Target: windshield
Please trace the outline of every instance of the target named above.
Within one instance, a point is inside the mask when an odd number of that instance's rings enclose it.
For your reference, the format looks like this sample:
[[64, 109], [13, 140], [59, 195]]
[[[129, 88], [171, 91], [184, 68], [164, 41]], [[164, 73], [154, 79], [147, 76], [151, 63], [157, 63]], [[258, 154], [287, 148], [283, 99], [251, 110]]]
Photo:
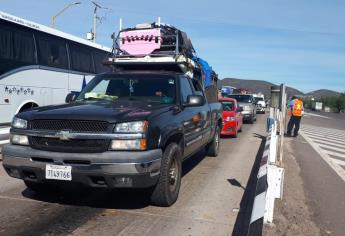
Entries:
[[175, 82], [175, 78], [167, 75], [141, 75], [136, 74], [132, 75], [125, 75], [105, 76], [95, 77], [78, 96], [77, 100], [109, 100], [113, 101], [120, 100], [132, 100], [145, 101], [150, 103], [163, 104], [171, 104], [175, 103], [176, 93]]
[[223, 111], [233, 111], [234, 109], [234, 102], [230, 101], [223, 101], [221, 102], [223, 109]]
[[256, 102], [260, 101], [264, 101], [265, 100], [261, 97], [256, 97], [254, 98]]
[[234, 98], [238, 101], [237, 102], [251, 103], [252, 101], [252, 96], [248, 95], [230, 95], [227, 97]]

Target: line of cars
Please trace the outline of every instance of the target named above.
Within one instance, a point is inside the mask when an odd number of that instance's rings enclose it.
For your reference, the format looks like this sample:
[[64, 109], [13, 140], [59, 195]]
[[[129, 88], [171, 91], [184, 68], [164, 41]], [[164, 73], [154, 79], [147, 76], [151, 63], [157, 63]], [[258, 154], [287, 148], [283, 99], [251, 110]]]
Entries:
[[227, 94], [219, 98], [219, 101], [222, 105], [223, 110], [222, 114], [223, 124], [221, 134], [225, 136], [230, 136], [237, 137], [238, 133], [242, 131], [243, 123], [246, 122], [252, 124], [256, 121], [257, 117], [257, 113], [265, 113], [266, 104], [263, 97], [259, 96], [255, 96], [251, 94]]

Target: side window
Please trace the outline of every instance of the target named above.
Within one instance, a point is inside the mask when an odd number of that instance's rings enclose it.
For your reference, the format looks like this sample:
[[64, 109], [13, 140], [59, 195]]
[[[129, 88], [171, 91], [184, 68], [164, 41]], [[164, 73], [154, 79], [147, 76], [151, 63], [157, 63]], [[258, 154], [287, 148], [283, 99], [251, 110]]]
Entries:
[[13, 35], [9, 28], [5, 27], [2, 25], [0, 25], [0, 58], [3, 59], [13, 59]]
[[184, 77], [181, 77], [181, 82], [180, 86], [181, 86], [182, 103], [186, 103], [187, 102], [187, 98], [188, 96], [193, 94], [193, 92], [188, 78]]
[[0, 24], [0, 73], [2, 74], [4, 73], [22, 66], [36, 64], [35, 52], [35, 48], [33, 34], [31, 31], [21, 27], [14, 24], [1, 21]]
[[88, 48], [84, 46], [76, 44], [77, 43], [70, 43], [69, 45], [70, 50], [71, 64], [71, 69], [75, 71], [91, 73], [95, 73], [93, 60], [92, 57], [91, 49]]
[[199, 82], [200, 81], [198, 81], [194, 79], [193, 78], [192, 83], [195, 94], [204, 96], [204, 94], [201, 86]]
[[95, 64], [96, 73], [102, 73], [108, 71], [109, 71], [109, 67], [103, 64], [104, 61], [107, 60], [108, 53], [104, 51], [98, 50], [97, 49], [93, 51], [93, 55]]
[[13, 42], [14, 50], [14, 60], [20, 62], [27, 64], [36, 64], [35, 61], [35, 49], [33, 37], [33, 34], [28, 32], [22, 31], [14, 31], [13, 34], [14, 44]]
[[38, 57], [39, 64], [41, 65], [60, 68], [64, 69], [68, 69], [68, 60], [66, 46], [66, 41], [63, 40], [52, 36], [40, 34], [36, 34], [37, 49]]

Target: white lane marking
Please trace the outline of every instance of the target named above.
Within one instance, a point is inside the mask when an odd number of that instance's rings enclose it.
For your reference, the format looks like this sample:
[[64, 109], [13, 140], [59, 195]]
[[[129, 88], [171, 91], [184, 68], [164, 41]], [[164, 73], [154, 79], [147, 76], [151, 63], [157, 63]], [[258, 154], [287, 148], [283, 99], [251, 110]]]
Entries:
[[345, 149], [343, 148], [339, 148], [328, 145], [320, 144], [319, 145], [322, 149], [326, 149], [326, 151], [334, 151], [339, 153], [340, 154], [344, 154], [345, 156]]
[[340, 134], [345, 135], [345, 130], [334, 129], [330, 128], [319, 127], [308, 125], [304, 125], [300, 128], [302, 129], [316, 131], [322, 131], [331, 133], [336, 134]]
[[329, 155], [335, 156], [340, 158], [344, 158], [345, 160], [345, 155], [340, 153], [335, 152], [327, 150], [324, 150], [325, 153]]
[[302, 126], [301, 129], [309, 131], [317, 131], [315, 132], [323, 131], [321, 132], [326, 133], [338, 135], [345, 135], [345, 131], [343, 130], [335, 129], [331, 129], [320, 127], [312, 127], [304, 125], [303, 124], [303, 128]]
[[332, 141], [332, 143], [328, 142], [330, 141], [324, 140], [318, 140], [314, 138], [316, 137], [313, 137], [313, 141], [320, 145], [329, 145], [330, 148], [335, 147], [342, 148], [341, 152], [345, 152], [344, 148], [345, 144], [342, 144], [336, 143]]
[[[318, 142], [327, 141], [325, 142], [329, 143], [330, 139], [326, 137], [321, 137], [313, 136], [313, 140], [317, 141]], [[345, 141], [340, 141], [338, 140], [334, 141], [336, 140], [332, 140], [332, 145], [338, 144], [342, 146], [345, 146]]]
[[308, 113], [306, 112], [305, 111], [304, 116], [308, 116], [306, 117], [311, 116], [318, 117], [328, 119], [333, 119], [331, 117], [323, 116], [325, 115], [320, 115], [312, 113]]
[[[344, 143], [344, 138], [336, 138], [331, 136], [335, 135], [331, 131], [337, 131], [337, 133], [342, 133], [338, 131], [333, 129], [322, 128], [322, 130], [317, 127], [312, 126], [308, 126], [308, 130], [302, 128], [300, 133], [303, 137], [321, 157], [336, 173], [344, 182], [345, 180], [345, 170], [341, 167], [342, 161], [333, 161], [337, 159], [330, 157], [332, 156], [345, 159], [345, 145], [340, 145]], [[321, 138], [324, 141], [320, 141]], [[337, 142], [337, 144], [334, 143]]]
[[330, 141], [336, 141], [340, 142], [344, 141], [344, 139], [336, 138], [338, 137], [333, 137], [329, 135], [325, 135], [321, 134], [309, 133], [311, 132], [307, 131], [302, 130], [305, 134], [311, 137], [313, 137], [326, 138]]
[[345, 161], [340, 160], [332, 158], [332, 161], [339, 165], [344, 166], [345, 166]]
[[319, 134], [319, 136], [321, 132], [323, 136], [328, 136], [341, 139], [341, 140], [345, 140], [345, 134], [338, 134], [327, 132], [325, 132], [321, 130], [319, 131], [311, 130], [301, 129], [305, 132], [313, 134]]

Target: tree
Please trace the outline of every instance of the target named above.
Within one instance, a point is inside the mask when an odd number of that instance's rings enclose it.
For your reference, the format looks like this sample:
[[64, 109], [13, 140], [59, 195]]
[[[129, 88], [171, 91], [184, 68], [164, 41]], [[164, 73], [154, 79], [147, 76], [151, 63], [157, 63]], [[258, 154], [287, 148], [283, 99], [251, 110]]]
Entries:
[[335, 107], [337, 108], [338, 112], [340, 112], [344, 110], [345, 110], [345, 93], [341, 93], [337, 98], [335, 102]]

